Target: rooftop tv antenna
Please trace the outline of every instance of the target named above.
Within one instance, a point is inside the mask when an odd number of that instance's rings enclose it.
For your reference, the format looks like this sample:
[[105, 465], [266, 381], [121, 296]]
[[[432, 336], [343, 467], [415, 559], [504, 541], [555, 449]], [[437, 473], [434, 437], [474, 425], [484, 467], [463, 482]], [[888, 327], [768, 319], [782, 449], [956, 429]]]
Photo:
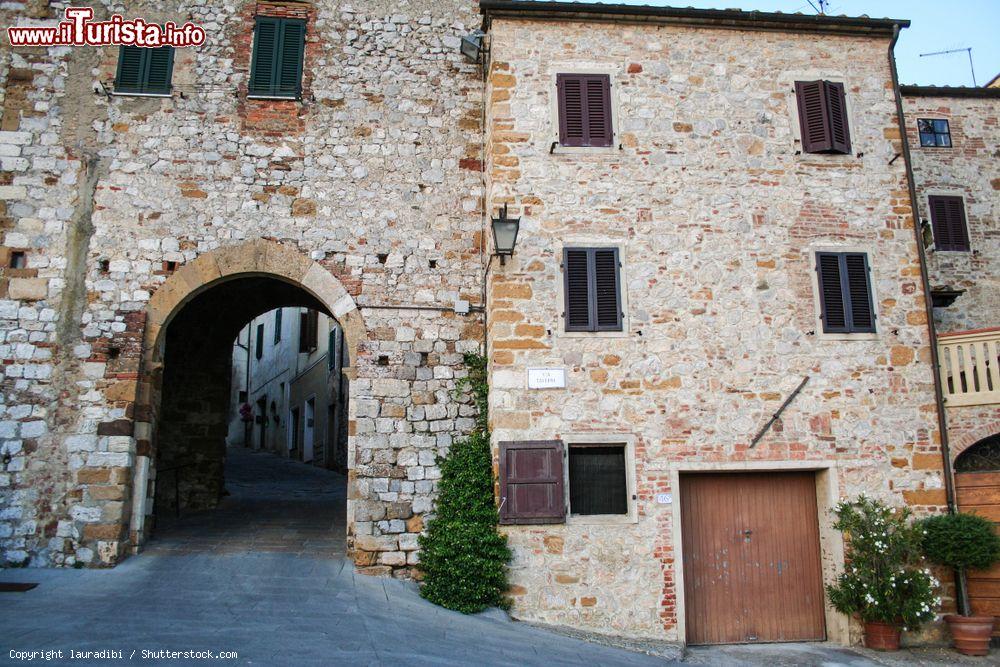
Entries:
[[829, 0], [807, 0], [808, 4], [820, 15], [825, 15], [827, 11], [829, 4]]
[[965, 48], [960, 48], [919, 54], [920, 57], [934, 56], [964, 52], [967, 52], [973, 81], [974, 87], [978, 87], [975, 74], [972, 57], [972, 47], [967, 47]]

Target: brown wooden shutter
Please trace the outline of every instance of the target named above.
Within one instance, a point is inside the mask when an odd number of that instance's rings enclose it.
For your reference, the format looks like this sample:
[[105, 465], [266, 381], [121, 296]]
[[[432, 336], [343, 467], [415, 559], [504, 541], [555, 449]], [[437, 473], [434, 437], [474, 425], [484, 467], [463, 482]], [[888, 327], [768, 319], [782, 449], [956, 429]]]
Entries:
[[795, 86], [799, 115], [802, 145], [803, 151], [809, 153], [831, 152], [850, 154], [851, 144], [845, 90], [842, 83], [818, 80], [806, 82], [796, 82]]
[[809, 82], [796, 82], [795, 86], [797, 99], [803, 151], [808, 153], [828, 151], [832, 149], [831, 133], [824, 81], [811, 81]]
[[561, 440], [501, 442], [499, 466], [500, 488], [500, 524], [543, 524], [564, 523], [566, 514], [564, 487], [564, 447]]
[[932, 196], [928, 198], [934, 236], [935, 248], [944, 251], [970, 251], [970, 244], [963, 200], [958, 196]]
[[590, 286], [589, 254], [587, 249], [568, 249], [564, 250], [564, 271], [565, 331], [588, 331], [592, 330], [594, 320], [591, 309]]
[[609, 75], [557, 74], [557, 94], [559, 117], [559, 139], [562, 146], [577, 147], [605, 147], [613, 145], [613, 133], [610, 88], [610, 79]]
[[870, 273], [866, 253], [846, 253], [843, 257], [850, 311], [850, 332], [875, 332], [875, 318], [869, 277]]
[[839, 255], [835, 253], [817, 253], [817, 267], [821, 306], [821, 315], [824, 333], [848, 332], [846, 307], [845, 309]]
[[618, 248], [604, 248], [594, 250], [593, 273], [594, 296], [596, 317], [596, 331], [620, 331], [622, 327], [622, 313]]
[[830, 116], [831, 150], [835, 152], [849, 154], [851, 150], [851, 145], [844, 84], [837, 82], [824, 82], [827, 104]]

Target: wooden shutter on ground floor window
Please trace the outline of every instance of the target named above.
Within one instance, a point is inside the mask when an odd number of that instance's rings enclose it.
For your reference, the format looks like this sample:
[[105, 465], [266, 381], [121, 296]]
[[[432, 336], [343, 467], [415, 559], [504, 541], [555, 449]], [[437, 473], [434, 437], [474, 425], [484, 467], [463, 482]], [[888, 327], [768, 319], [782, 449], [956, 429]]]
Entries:
[[876, 331], [876, 317], [874, 311], [870, 279], [870, 270], [866, 253], [843, 253], [821, 252], [816, 254], [818, 280], [824, 333], [872, 333]]
[[929, 205], [935, 246], [936, 250], [949, 251], [970, 251], [970, 243], [963, 199], [959, 196], [930, 196]]
[[842, 83], [818, 80], [805, 82], [800, 81], [795, 83], [801, 134], [802, 150], [808, 153], [851, 153], [851, 144], [845, 90]]
[[115, 93], [150, 94], [169, 94], [172, 88], [171, 84], [174, 48], [167, 46], [152, 49], [133, 46], [122, 46], [119, 51], [119, 60], [115, 83]]
[[566, 514], [564, 487], [564, 447], [561, 440], [500, 442], [499, 478], [500, 494], [500, 524], [547, 524], [564, 523]]
[[557, 93], [559, 120], [559, 141], [563, 146], [574, 147], [607, 147], [613, 145], [613, 132], [610, 87], [610, 76], [602, 74], [557, 74]]

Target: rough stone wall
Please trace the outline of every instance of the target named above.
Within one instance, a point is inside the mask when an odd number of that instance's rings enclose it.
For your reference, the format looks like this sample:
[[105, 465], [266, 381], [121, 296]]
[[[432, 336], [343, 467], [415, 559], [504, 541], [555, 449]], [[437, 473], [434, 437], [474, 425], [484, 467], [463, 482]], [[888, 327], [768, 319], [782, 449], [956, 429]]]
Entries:
[[[864, 493], [932, 512], [944, 503], [927, 324], [904, 164], [892, 156], [902, 151], [884, 39], [650, 26], [495, 19], [492, 25], [492, 63], [487, 92], [487, 210], [506, 204], [523, 219], [515, 256], [503, 268], [494, 263], [488, 284], [488, 338], [492, 382], [491, 415], [495, 441], [563, 438], [600, 432], [634, 436], [639, 519], [633, 523], [510, 527], [514, 613], [521, 617], [618, 634], [680, 639], [679, 536], [673, 504], [656, 504], [656, 493], [677, 493], [676, 477], [681, 470], [816, 468], [833, 499]], [[626, 317], [623, 335], [568, 335], [562, 332], [561, 247], [571, 243], [617, 244], [621, 248]], [[879, 333], [840, 341], [819, 334], [810, 251], [832, 246], [870, 253]], [[615, 150], [550, 154], [557, 135], [552, 104], [555, 73], [601, 71], [610, 70], [618, 120]], [[794, 81], [821, 77], [846, 80], [855, 155], [801, 155], [796, 139]], [[526, 391], [527, 367], [563, 367], [568, 371], [566, 390]], [[769, 434], [751, 451], [748, 442], [805, 375], [812, 379]], [[843, 563], [822, 508], [824, 574], [828, 581]]]
[[[951, 307], [935, 309], [938, 331], [942, 333], [1000, 326], [1000, 228], [997, 223], [1000, 218], [1000, 175], [996, 166], [1000, 158], [1000, 98], [977, 98], [906, 96], [904, 103], [920, 217], [930, 223], [927, 198], [929, 194], [950, 194], [964, 197], [971, 252], [928, 250], [928, 269], [932, 288], [942, 286], [967, 290]], [[924, 148], [920, 146], [917, 124], [919, 118], [948, 119], [952, 138], [952, 148]]]
[[[6, 81], [0, 174], [4, 247], [27, 250], [29, 275], [5, 276], [0, 304], [3, 398], [0, 434], [11, 460], [0, 474], [0, 545], [4, 560], [36, 564], [113, 563], [127, 551], [132, 476], [137, 462], [155, 455], [158, 369], [140, 367], [149, 300], [176, 272], [203, 254], [270, 238], [316, 262], [338, 279], [361, 309], [369, 338], [358, 349], [351, 388], [351, 503], [356, 557], [374, 572], [404, 571], [415, 562], [416, 536], [431, 505], [437, 472], [433, 459], [473, 422], [467, 410], [451, 398], [463, 351], [479, 347], [482, 331], [476, 315], [463, 317], [446, 312], [366, 308], [391, 305], [449, 306], [459, 297], [480, 303], [482, 81], [477, 68], [458, 53], [459, 37], [479, 24], [475, 0], [264, 2], [175, 0], [170, 2], [97, 3], [98, 18], [114, 10], [152, 20], [190, 19], [209, 31], [205, 47], [178, 50], [174, 68], [175, 93], [170, 99], [114, 97], [99, 91], [112, 88], [118, 48], [2, 50], [0, 80]], [[254, 12], [307, 12], [306, 94], [301, 102], [249, 102], [244, 99]], [[7, 2], [0, 13], [3, 23], [32, 22], [18, 2]], [[35, 8], [39, 16], [57, 17], [63, 3]]]

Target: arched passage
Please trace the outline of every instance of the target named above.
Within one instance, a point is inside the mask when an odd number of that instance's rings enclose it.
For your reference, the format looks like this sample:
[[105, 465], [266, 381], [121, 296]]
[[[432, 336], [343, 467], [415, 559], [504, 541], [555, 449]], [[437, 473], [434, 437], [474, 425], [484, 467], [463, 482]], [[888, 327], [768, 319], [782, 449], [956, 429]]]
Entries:
[[[198, 510], [215, 505], [222, 493], [225, 442], [231, 373], [231, 349], [238, 332], [253, 318], [276, 308], [300, 306], [319, 311], [340, 322], [350, 360], [343, 373], [352, 379], [358, 346], [364, 335], [364, 325], [351, 296], [330, 270], [300, 254], [294, 247], [268, 241], [256, 241], [203, 254], [173, 274], [154, 295], [149, 305], [136, 425], [139, 455], [133, 480], [136, 500], [131, 526], [134, 542], [140, 545], [148, 535], [152, 524], [147, 520], [156, 506], [158, 468], [185, 466], [176, 490], [182, 507]], [[348, 465], [354, 447], [348, 438]]]

